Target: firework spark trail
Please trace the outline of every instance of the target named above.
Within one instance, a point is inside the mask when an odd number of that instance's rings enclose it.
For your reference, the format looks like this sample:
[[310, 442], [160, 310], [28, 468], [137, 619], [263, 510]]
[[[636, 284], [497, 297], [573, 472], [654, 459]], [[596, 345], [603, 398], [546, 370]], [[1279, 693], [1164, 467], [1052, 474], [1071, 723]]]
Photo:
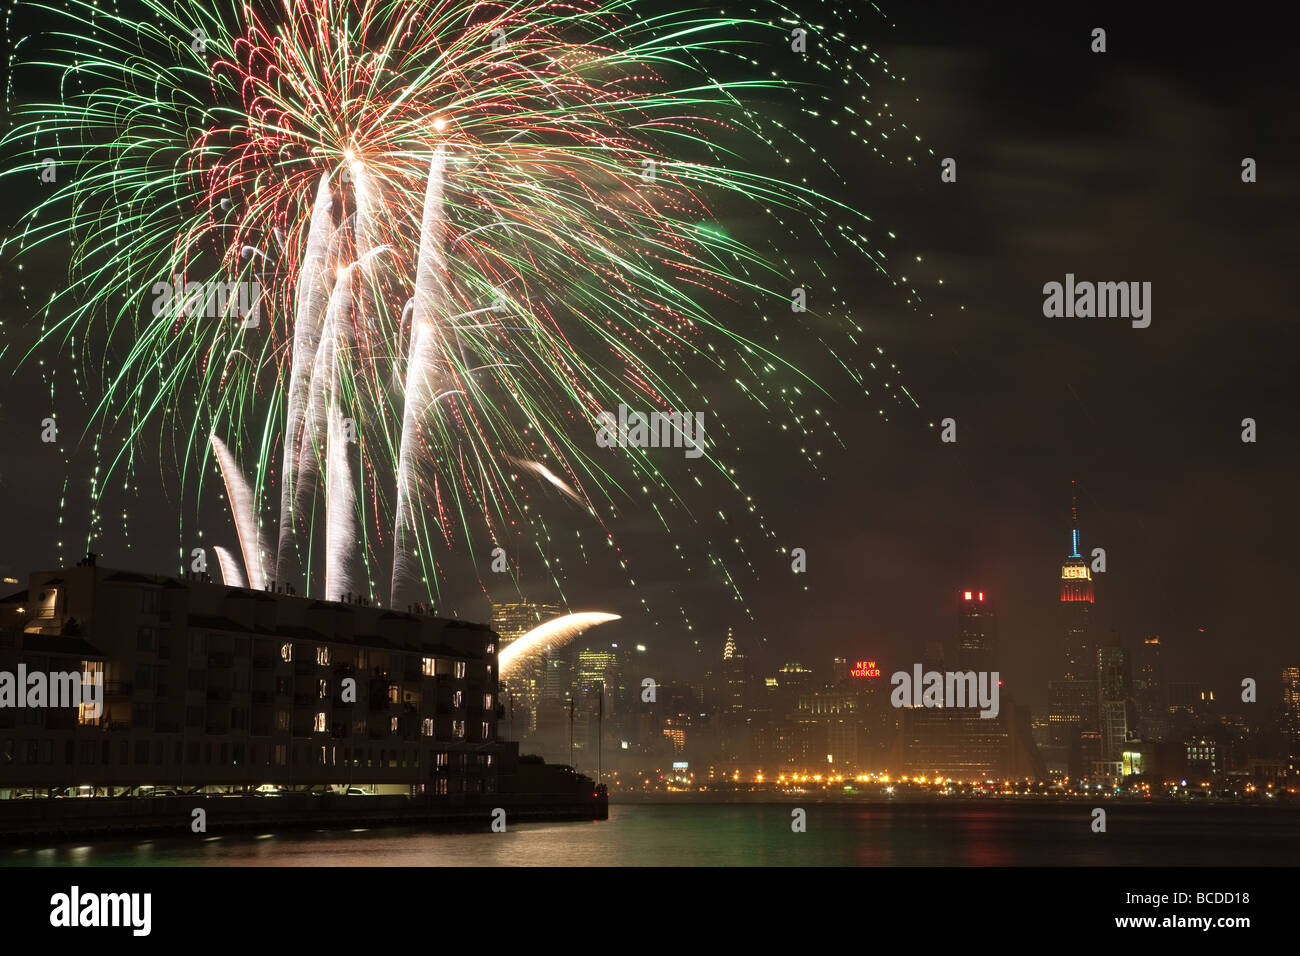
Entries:
[[411, 339], [408, 354], [403, 416], [397, 467], [396, 510], [390, 604], [399, 608], [401, 595], [413, 576], [415, 562], [410, 541], [415, 532], [414, 517], [417, 506], [419, 476], [416, 465], [418, 445], [423, 444], [421, 423], [425, 417], [439, 413], [432, 397], [436, 394], [435, 376], [439, 350], [439, 333], [435, 323], [446, 311], [447, 296], [444, 285], [446, 265], [445, 245], [444, 179], [446, 164], [446, 148], [438, 145], [430, 162], [423, 212], [414, 294]]
[[212, 434], [210, 441], [224, 481], [239, 539], [249, 586], [260, 591], [266, 586], [262, 567], [264, 550], [258, 534], [254, 497], [240, 471], [238, 465], [225, 444], [218, 436]]
[[302, 453], [304, 421], [308, 409], [315, 357], [320, 344], [322, 315], [328, 299], [332, 280], [328, 273], [327, 253], [331, 234], [333, 201], [326, 175], [322, 175], [318, 182], [303, 259], [296, 283], [297, 297], [293, 336], [292, 364], [287, 392], [287, 413], [284, 431], [280, 518], [277, 557], [277, 579], [284, 584], [293, 579], [297, 565], [295, 523], [299, 457]]
[[221, 546], [214, 546], [214, 550], [217, 556], [223, 584], [234, 587], [245, 588], [247, 584], [236, 560], [229, 550]]
[[553, 649], [561, 648], [569, 643], [589, 627], [620, 619], [620, 615], [603, 612], [578, 612], [548, 621], [531, 630], [500, 651], [498, 662], [500, 677], [505, 680], [518, 668], [549, 646]]
[[325, 600], [340, 600], [354, 589], [351, 575], [352, 551], [356, 543], [355, 513], [356, 505], [341, 406], [340, 367], [348, 351], [347, 322], [352, 301], [353, 279], [360, 263], [352, 263], [341, 269], [332, 292], [320, 348], [316, 357], [313, 381], [313, 407], [318, 396], [323, 409], [326, 432], [324, 462], [325, 479], [326, 537]]
[[575, 490], [556, 475], [548, 468], [539, 462], [517, 458], [513, 456], [507, 456], [509, 461], [523, 470], [538, 476], [556, 488], [571, 500], [583, 506], [590, 511], [591, 507], [590, 503]]

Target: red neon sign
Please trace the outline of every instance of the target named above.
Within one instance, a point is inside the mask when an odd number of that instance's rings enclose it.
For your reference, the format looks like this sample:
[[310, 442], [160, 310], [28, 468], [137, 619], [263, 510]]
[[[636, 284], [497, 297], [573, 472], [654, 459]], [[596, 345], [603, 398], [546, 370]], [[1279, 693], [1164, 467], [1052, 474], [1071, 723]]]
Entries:
[[877, 678], [881, 676], [881, 670], [875, 661], [857, 661], [855, 665], [849, 672], [851, 677], [858, 678]]

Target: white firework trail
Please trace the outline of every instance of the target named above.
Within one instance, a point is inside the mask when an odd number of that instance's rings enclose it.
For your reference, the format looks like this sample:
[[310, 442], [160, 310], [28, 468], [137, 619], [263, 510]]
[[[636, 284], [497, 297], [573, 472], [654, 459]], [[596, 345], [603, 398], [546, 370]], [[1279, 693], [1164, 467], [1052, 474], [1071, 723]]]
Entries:
[[325, 496], [326, 506], [326, 545], [325, 600], [340, 600], [354, 589], [351, 576], [353, 552], [356, 539], [355, 514], [355, 499], [339, 392], [339, 352], [346, 354], [346, 324], [343, 320], [351, 301], [352, 279], [357, 263], [353, 263], [341, 271], [333, 291], [317, 367], [324, 370], [325, 385], [322, 395], [326, 408]]
[[516, 466], [543, 479], [563, 493], [566, 497], [583, 506], [589, 511], [594, 511], [591, 504], [577, 491], [540, 462], [522, 459], [506, 455], [507, 459]]
[[217, 556], [223, 584], [234, 587], [245, 588], [247, 584], [235, 558], [229, 550], [221, 546], [214, 546], [214, 550]]
[[620, 619], [620, 615], [604, 612], [578, 612], [548, 621], [529, 631], [501, 651], [498, 657], [499, 674], [502, 679], [506, 679], [526, 663], [547, 648], [557, 649], [566, 645], [589, 627]]
[[295, 518], [299, 460], [302, 450], [303, 424], [309, 402], [313, 368], [321, 333], [322, 314], [329, 297], [333, 277], [329, 273], [329, 245], [333, 230], [332, 217], [333, 202], [326, 177], [322, 176], [318, 185], [301, 268], [298, 275], [292, 363], [288, 392], [283, 454], [280, 520], [276, 563], [278, 580], [287, 581], [295, 568]]
[[446, 228], [443, 197], [446, 161], [445, 148], [438, 146], [431, 161], [422, 215], [421, 233], [415, 284], [410, 348], [408, 352], [403, 415], [396, 480], [396, 512], [393, 564], [389, 606], [399, 607], [402, 590], [414, 573], [414, 560], [410, 540], [414, 532], [418, 497], [418, 477], [415, 460], [420, 444], [420, 422], [433, 411], [434, 381], [439, 344], [436, 317], [446, 311], [446, 292], [444, 285], [446, 262], [444, 247]]
[[231, 506], [249, 584], [254, 589], [261, 590], [265, 588], [265, 578], [263, 572], [263, 548], [257, 531], [256, 502], [232, 455], [223, 441], [217, 435], [211, 435], [210, 441], [218, 462]]

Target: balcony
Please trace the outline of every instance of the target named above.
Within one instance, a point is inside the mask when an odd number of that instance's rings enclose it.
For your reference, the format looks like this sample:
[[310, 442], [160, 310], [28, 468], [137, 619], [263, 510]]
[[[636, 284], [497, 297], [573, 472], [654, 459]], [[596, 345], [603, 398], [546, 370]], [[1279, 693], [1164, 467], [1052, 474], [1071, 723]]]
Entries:
[[229, 702], [232, 698], [232, 692], [231, 688], [217, 687], [207, 689], [207, 700], [217, 702]]
[[269, 670], [274, 666], [276, 659], [270, 656], [262, 655], [252, 657], [252, 667], [256, 670]]
[[232, 668], [234, 663], [234, 658], [233, 654], [227, 653], [214, 653], [208, 655], [208, 665], [209, 669], [216, 668]]

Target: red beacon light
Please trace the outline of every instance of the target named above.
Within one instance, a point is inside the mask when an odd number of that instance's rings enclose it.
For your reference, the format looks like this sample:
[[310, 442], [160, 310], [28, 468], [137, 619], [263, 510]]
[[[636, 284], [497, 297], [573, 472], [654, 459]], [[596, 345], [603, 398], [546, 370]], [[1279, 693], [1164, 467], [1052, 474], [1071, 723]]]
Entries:
[[964, 591], [964, 600], [968, 601], [972, 599], [972, 591]]

